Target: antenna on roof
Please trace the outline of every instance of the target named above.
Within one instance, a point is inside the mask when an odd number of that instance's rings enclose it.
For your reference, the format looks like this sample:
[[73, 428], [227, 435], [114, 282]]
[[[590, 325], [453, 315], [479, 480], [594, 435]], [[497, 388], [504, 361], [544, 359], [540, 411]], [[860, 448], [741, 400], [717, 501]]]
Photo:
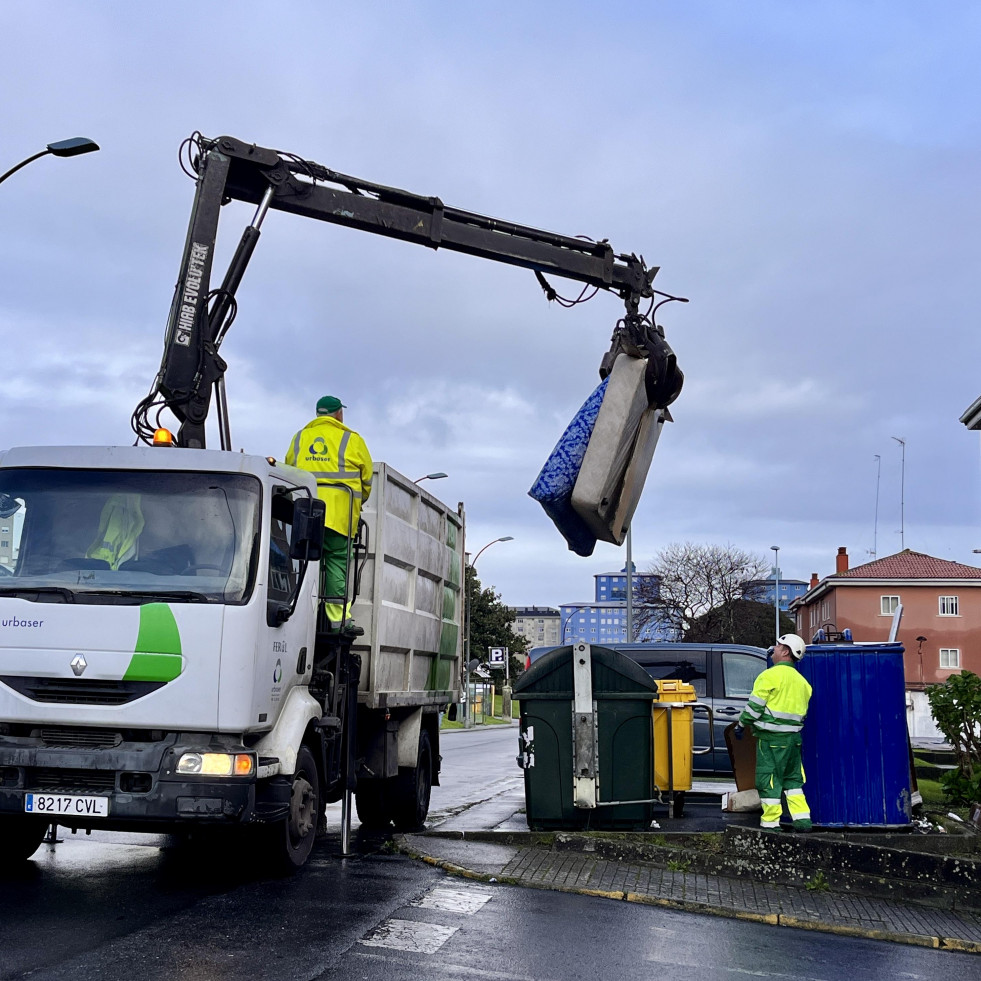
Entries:
[[881, 471], [881, 455], [875, 454], [875, 459], [877, 463], [877, 472], [875, 502], [874, 530], [873, 547], [870, 554], [874, 561], [877, 557], [877, 528], [878, 514], [879, 490]]
[[901, 537], [901, 550], [904, 549], [904, 493], [905, 467], [905, 447], [906, 443], [904, 439], [896, 437], [890, 437], [901, 445], [902, 449], [901, 482], [901, 527], [900, 531]]

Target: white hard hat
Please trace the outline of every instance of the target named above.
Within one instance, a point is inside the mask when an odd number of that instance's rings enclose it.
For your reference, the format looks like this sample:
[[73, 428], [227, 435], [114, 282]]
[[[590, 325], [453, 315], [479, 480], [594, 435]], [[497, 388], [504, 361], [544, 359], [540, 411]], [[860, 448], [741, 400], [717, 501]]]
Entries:
[[799, 661], [805, 655], [806, 644], [804, 640], [798, 635], [790, 633], [780, 636], [777, 640], [777, 644], [787, 646], [795, 660]]

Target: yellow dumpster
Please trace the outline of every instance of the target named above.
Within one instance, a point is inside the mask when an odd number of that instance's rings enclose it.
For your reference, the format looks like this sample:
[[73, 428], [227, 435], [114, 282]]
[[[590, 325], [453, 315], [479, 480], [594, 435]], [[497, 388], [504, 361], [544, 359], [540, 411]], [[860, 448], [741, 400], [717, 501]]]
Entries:
[[[683, 704], [697, 701], [694, 686], [678, 680], [657, 680], [658, 698], [653, 704], [654, 769], [655, 785], [661, 791], [686, 791], [691, 789], [692, 781], [693, 710]], [[673, 766], [669, 768], [669, 760], [673, 762]]]

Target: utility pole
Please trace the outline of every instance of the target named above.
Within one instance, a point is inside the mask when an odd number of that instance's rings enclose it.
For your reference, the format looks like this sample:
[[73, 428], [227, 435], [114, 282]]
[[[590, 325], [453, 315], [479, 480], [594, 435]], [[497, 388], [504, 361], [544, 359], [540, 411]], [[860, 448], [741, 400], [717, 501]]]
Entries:
[[775, 552], [774, 579], [774, 593], [775, 615], [775, 640], [778, 641], [780, 636], [780, 612], [779, 589], [779, 546], [770, 546], [771, 550]]
[[631, 529], [628, 527], [626, 535], [626, 614], [627, 643], [634, 643], [633, 616], [633, 577]]

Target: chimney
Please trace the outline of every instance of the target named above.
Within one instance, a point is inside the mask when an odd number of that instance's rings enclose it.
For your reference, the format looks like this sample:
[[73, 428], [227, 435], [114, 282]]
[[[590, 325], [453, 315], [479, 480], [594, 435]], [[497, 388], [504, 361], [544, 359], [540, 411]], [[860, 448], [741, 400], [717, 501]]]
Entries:
[[849, 567], [849, 561], [846, 547], [839, 547], [836, 558], [836, 574], [841, 574], [847, 571]]
[[817, 587], [819, 583], [819, 579], [816, 572], [812, 572], [809, 584], [809, 589], [813, 589]]

